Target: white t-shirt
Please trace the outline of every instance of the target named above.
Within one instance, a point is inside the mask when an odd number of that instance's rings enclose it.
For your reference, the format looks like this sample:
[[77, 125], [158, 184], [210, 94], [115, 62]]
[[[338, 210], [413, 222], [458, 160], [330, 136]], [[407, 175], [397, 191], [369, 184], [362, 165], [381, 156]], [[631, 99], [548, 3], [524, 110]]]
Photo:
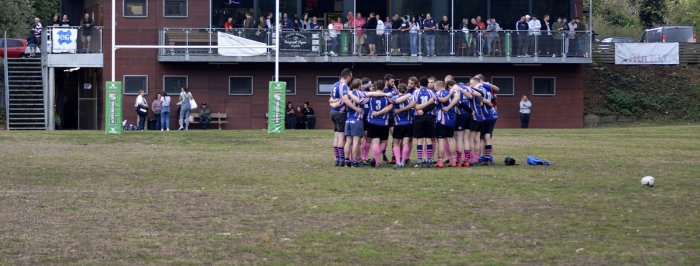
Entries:
[[380, 36], [385, 34], [385, 25], [383, 21], [382, 20], [378, 20], [377, 23], [376, 34]]
[[139, 105], [146, 105], [147, 107], [147, 102], [145, 98], [141, 95], [139, 95], [136, 99], [134, 106], [135, 107], [139, 107]]
[[161, 100], [162, 104], [160, 105], [163, 107], [168, 107], [170, 106], [171, 98], [170, 96], [162, 96], [160, 100]]

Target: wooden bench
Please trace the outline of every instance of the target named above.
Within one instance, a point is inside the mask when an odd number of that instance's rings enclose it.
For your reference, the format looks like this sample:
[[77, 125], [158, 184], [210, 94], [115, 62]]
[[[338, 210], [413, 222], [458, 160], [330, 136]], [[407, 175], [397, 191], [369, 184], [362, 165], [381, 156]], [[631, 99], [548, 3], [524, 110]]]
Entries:
[[[218, 129], [221, 130], [222, 128], [222, 124], [226, 124], [228, 123], [227, 118], [227, 114], [225, 113], [211, 113], [210, 118], [209, 124], [218, 124]], [[200, 114], [197, 112], [191, 112], [194, 121], [189, 123], [195, 124], [199, 124], [201, 122], [200, 118]]]

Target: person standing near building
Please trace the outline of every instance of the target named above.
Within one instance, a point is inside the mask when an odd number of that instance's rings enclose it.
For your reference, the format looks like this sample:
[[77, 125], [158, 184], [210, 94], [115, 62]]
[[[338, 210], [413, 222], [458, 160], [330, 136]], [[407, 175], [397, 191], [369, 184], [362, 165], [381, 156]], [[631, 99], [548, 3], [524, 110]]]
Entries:
[[543, 55], [550, 56], [553, 54], [553, 49], [552, 26], [553, 26], [550, 22], [550, 16], [546, 14], [543, 18], [542, 23], [542, 38], [541, 36], [542, 48], [539, 48]]
[[251, 12], [246, 12], [245, 17], [246, 15], [246, 18], [243, 23], [243, 28], [247, 29], [251, 29], [255, 28], [255, 21]]
[[[410, 48], [410, 53], [412, 57], [418, 56], [419, 52], [419, 35], [420, 27], [415, 17], [411, 17], [411, 22], [408, 21], [408, 16], [402, 18], [402, 24], [399, 29], [401, 37], [400, 38], [401, 46], [400, 50], [401, 54], [406, 55], [409, 49], [406, 49], [406, 42]], [[408, 31], [409, 39], [405, 38], [406, 34], [406, 31]]]
[[563, 43], [562, 43], [565, 38], [564, 28], [566, 24], [563, 21], [561, 17], [558, 17], [556, 22], [553, 23], [552, 27], [553, 43], [552, 50], [553, 56], [562, 55], [563, 50], [562, 52]]
[[537, 16], [533, 14], [530, 21], [528, 23], [528, 27], [529, 31], [528, 33], [530, 46], [532, 47], [533, 55], [537, 56], [541, 45], [539, 42], [539, 37], [540, 39], [542, 25]]
[[39, 18], [34, 18], [33, 32], [35, 36], [38, 41], [37, 45], [41, 44], [41, 35], [43, 28], [41, 21]]
[[315, 129], [316, 118], [315, 117], [315, 113], [314, 109], [310, 107], [310, 103], [309, 102], [305, 102], [304, 104], [303, 113], [307, 122], [307, 129]]
[[296, 123], [295, 110], [293, 103], [290, 101], [287, 103], [285, 115], [285, 128], [288, 129], [293, 129], [296, 127]]
[[162, 110], [162, 103], [161, 98], [162, 98], [160, 93], [158, 93], [155, 98], [152, 102], [151, 105], [151, 109], [154, 115], [154, 122], [155, 120], [154, 126], [151, 130], [157, 130], [161, 128], [161, 120], [160, 118]]
[[487, 30], [486, 34], [487, 42], [487, 55], [490, 56], [495, 54], [495, 50], [494, 44], [495, 40], [499, 38], [499, 33], [500, 27], [495, 18], [492, 18], [487, 20]]
[[34, 58], [36, 55], [36, 49], [39, 41], [38, 40], [34, 34], [34, 30], [30, 30], [29, 34], [26, 40], [27, 40], [30, 54], [29, 55], [30, 58]]
[[187, 87], [182, 87], [179, 99], [178, 105], [180, 105], [179, 118], [180, 116], [179, 122], [179, 126], [180, 126], [178, 130], [184, 130], [188, 131], [190, 122], [189, 118], [191, 111], [191, 103], [190, 103], [193, 98]]
[[435, 49], [435, 32], [437, 28], [435, 22], [432, 18], [431, 13], [426, 14], [426, 18], [423, 22], [423, 26], [422, 27], [424, 32], [424, 36], [426, 49], [426, 56], [436, 56]]
[[54, 27], [60, 26], [61, 19], [60, 21], [59, 16], [60, 15], [56, 14], [52, 17], [51, 23], [50, 25]]
[[164, 93], [164, 95], [160, 98], [161, 104], [160, 123], [161, 127], [160, 130], [163, 131], [165, 130], [170, 131], [170, 119], [169, 115], [170, 113], [170, 109], [171, 97], [166, 94], [168, 93]]
[[527, 96], [523, 95], [519, 105], [520, 109], [520, 112], [521, 128], [529, 128], [529, 123], [531, 112], [532, 104], [529, 100]]
[[586, 42], [588, 34], [586, 31], [586, 26], [579, 17], [575, 18], [577, 26], [575, 35], [577, 46], [577, 51], [576, 49], [577, 56], [584, 57], [588, 57], [588, 53], [586, 47]]
[[91, 40], [93, 24], [93, 21], [89, 13], [85, 13], [83, 18], [81, 21], [81, 44], [86, 53], [90, 53]]
[[60, 23], [60, 26], [63, 27], [70, 27], [71, 25], [68, 15], [63, 14], [62, 19]]
[[374, 12], [371, 12], [366, 23], [361, 27], [366, 31], [365, 40], [368, 45], [369, 52], [368, 56], [376, 56], [376, 52], [377, 34], [377, 30], [378, 22]]
[[145, 94], [144, 90], [140, 90], [135, 102], [134, 106], [136, 110], [138, 117], [138, 130], [144, 130], [145, 126], [145, 123], [147, 119], [148, 109], [149, 107], [147, 101], [144, 96]]
[[224, 24], [224, 28], [226, 33], [232, 33], [234, 24], [233, 23], [233, 19], [232, 17], [228, 17], [226, 22]]

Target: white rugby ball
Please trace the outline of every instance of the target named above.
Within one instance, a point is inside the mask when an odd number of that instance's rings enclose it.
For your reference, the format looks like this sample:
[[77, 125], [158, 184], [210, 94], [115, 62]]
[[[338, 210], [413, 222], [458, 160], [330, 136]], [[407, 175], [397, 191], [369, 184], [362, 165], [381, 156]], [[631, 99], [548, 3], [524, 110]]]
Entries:
[[655, 183], [654, 177], [650, 176], [646, 176], [641, 179], [641, 185], [647, 187], [654, 187]]

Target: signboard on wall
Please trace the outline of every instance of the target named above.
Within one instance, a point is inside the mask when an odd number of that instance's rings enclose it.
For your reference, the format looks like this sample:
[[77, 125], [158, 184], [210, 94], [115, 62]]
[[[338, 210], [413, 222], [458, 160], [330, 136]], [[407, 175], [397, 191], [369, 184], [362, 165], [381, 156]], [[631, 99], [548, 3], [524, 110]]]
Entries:
[[318, 56], [320, 51], [319, 47], [320, 43], [320, 32], [302, 32], [282, 31], [280, 34], [280, 50], [282, 55], [312, 56]]
[[286, 82], [277, 82], [271, 81], [269, 84], [269, 98], [268, 121], [268, 133], [284, 133], [285, 127], [286, 99]]
[[105, 103], [105, 126], [104, 126], [106, 134], [121, 134], [122, 130], [122, 82], [106, 82]]
[[52, 32], [52, 49], [53, 53], [76, 53], [77, 49], [78, 29], [60, 28], [55, 28]]
[[679, 43], [615, 43], [615, 64], [620, 65], [675, 65], [679, 64]]

